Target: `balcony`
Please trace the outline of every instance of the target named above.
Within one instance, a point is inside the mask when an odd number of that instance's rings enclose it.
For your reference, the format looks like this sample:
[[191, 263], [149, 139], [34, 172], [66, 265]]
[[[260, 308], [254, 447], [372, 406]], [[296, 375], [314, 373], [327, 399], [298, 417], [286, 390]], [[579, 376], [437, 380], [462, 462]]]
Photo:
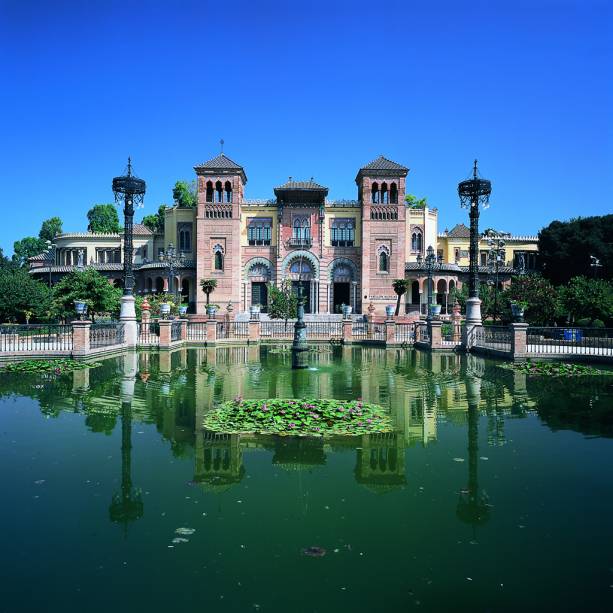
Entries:
[[312, 244], [312, 237], [292, 237], [287, 240], [286, 245], [289, 248], [307, 248], [305, 249], [311, 248]]

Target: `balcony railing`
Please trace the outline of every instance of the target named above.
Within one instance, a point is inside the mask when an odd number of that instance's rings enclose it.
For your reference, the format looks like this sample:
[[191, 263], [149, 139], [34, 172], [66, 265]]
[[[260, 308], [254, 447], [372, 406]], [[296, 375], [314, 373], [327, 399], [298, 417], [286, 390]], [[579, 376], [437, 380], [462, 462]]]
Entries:
[[310, 248], [312, 245], [312, 237], [292, 237], [287, 240], [286, 244], [288, 248]]

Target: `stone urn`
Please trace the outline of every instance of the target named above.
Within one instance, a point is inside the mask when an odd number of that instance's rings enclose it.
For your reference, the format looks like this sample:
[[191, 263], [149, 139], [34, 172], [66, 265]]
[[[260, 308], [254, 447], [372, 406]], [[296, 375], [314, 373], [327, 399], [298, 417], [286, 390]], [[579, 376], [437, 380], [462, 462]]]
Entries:
[[179, 315], [182, 317], [186, 315], [188, 306], [182, 305], [178, 307]]
[[160, 306], [160, 313], [163, 318], [167, 318], [169, 316], [171, 309], [171, 305], [168, 303], [161, 303]]
[[394, 305], [386, 305], [385, 309], [386, 315], [386, 316], [388, 319], [392, 319], [394, 315], [395, 311], [395, 309]]
[[374, 313], [376, 309], [372, 301], [369, 304], [368, 309], [368, 313], [372, 316]]
[[207, 315], [211, 318], [214, 318], [216, 314], [217, 310], [217, 306], [215, 305], [207, 305], [206, 310]]
[[349, 305], [344, 305], [342, 306], [342, 310], [343, 318], [345, 319], [349, 319], [352, 313], [352, 307]]
[[231, 302], [229, 301], [226, 307], [226, 311], [230, 314], [233, 312], [234, 308]]
[[431, 305], [430, 306], [430, 312], [432, 316], [436, 318], [440, 317], [441, 309], [441, 305], [437, 304], [433, 304]]
[[510, 306], [511, 306], [511, 310], [513, 318], [516, 322], [521, 323], [524, 321], [525, 304], [520, 303], [516, 303], [512, 302]]

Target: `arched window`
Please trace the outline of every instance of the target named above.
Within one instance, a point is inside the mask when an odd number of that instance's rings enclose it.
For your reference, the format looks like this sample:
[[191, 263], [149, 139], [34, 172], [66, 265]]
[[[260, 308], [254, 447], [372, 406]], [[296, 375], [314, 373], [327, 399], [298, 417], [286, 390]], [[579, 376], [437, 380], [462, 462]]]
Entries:
[[379, 190], [378, 183], [374, 182], [371, 189], [372, 195], [372, 203], [379, 203]]
[[378, 250], [378, 272], [389, 272], [389, 250], [386, 246], [381, 246]]
[[179, 233], [179, 247], [180, 251], [191, 251], [191, 232], [188, 230], [181, 230]]
[[293, 238], [298, 239], [310, 239], [310, 228], [309, 219], [305, 217], [299, 217], [294, 220], [293, 229]]
[[213, 202], [213, 185], [211, 181], [206, 182], [206, 202]]
[[411, 251], [421, 253], [422, 249], [422, 235], [420, 231], [416, 231], [412, 233], [411, 242]]
[[214, 247], [214, 270], [224, 270], [224, 256], [223, 249], [220, 244]]
[[223, 198], [222, 183], [218, 180], [215, 185], [215, 201], [219, 203], [223, 202]]
[[232, 202], [232, 187], [230, 182], [226, 180], [224, 188], [225, 194], [225, 202], [230, 203]]
[[395, 182], [392, 182], [390, 188], [390, 203], [393, 204], [397, 204], [398, 202], [398, 195], [397, 186]]
[[290, 273], [298, 274], [311, 275], [313, 274], [313, 269], [310, 263], [306, 260], [300, 258], [294, 260], [290, 265], [289, 269]]
[[385, 181], [381, 186], [381, 203], [388, 204], [389, 200], [388, 199], [388, 191], [387, 184]]

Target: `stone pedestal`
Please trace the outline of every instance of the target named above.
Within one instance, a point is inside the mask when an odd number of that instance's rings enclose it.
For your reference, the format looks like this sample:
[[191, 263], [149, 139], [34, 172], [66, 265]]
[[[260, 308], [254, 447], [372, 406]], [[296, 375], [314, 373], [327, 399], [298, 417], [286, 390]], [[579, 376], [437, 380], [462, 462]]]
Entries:
[[170, 348], [171, 342], [171, 330], [172, 322], [169, 320], [159, 320], [159, 345], [160, 349], [166, 349]]
[[386, 345], [393, 345], [395, 342], [395, 336], [396, 324], [393, 319], [389, 319], [385, 321], [385, 339]]
[[217, 323], [215, 319], [211, 320], [211, 319], [206, 322], [207, 324], [207, 343], [215, 344], [217, 340]]
[[342, 325], [343, 343], [347, 344], [351, 344], [353, 340], [352, 325], [352, 320], [343, 320]]
[[186, 319], [180, 319], [179, 321], [181, 325], [180, 330], [180, 340], [183, 341], [187, 341], [187, 332], [188, 320]]
[[525, 358], [526, 354], [527, 335], [528, 323], [511, 323], [511, 352], [514, 360]]
[[433, 350], [438, 350], [442, 349], [442, 322], [439, 320], [433, 320], [428, 323], [428, 330], [430, 342], [430, 348]]
[[84, 356], [90, 353], [90, 331], [91, 321], [72, 321], [73, 335], [73, 355], [78, 356]]
[[480, 299], [475, 297], [476, 298], [468, 298], [466, 304], [466, 321], [467, 327], [482, 324], [481, 311], [481, 303]]
[[260, 321], [256, 320], [250, 320], [248, 323], [248, 338], [250, 343], [256, 343], [260, 341]]
[[121, 299], [120, 321], [124, 324], [124, 343], [129, 347], [135, 347], [137, 343], [137, 339], [138, 335], [134, 296], [130, 295], [124, 295]]

